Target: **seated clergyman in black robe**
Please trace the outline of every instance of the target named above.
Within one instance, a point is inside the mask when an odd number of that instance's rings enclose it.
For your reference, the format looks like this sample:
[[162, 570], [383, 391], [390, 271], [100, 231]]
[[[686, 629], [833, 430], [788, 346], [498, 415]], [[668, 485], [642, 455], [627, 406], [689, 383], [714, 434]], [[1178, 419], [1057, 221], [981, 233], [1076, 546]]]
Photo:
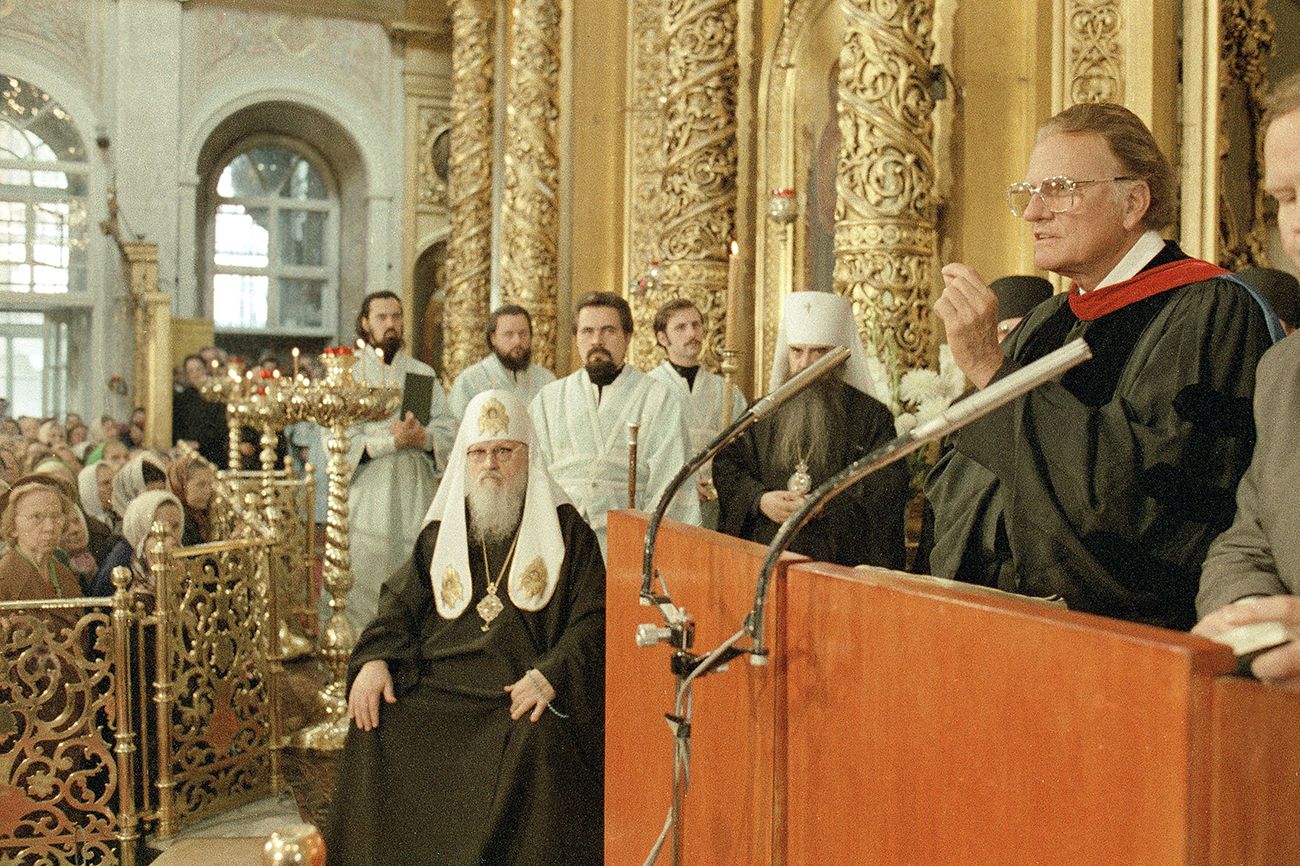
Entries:
[[[781, 524], [805, 502], [809, 491], [894, 436], [894, 420], [886, 407], [871, 395], [871, 384], [860, 339], [856, 332], [848, 300], [832, 293], [800, 292], [787, 295], [774, 358], [771, 386], [773, 390], [836, 346], [848, 346], [852, 353], [843, 366], [805, 389], [729, 445], [713, 461], [713, 479], [719, 495], [719, 531], [765, 544], [771, 541]], [[868, 564], [901, 569], [904, 565], [903, 513], [909, 494], [907, 472], [899, 462], [867, 477], [833, 500], [797, 534], [789, 549], [816, 560], [848, 565]]]
[[1061, 595], [1072, 609], [1174, 628], [1191, 627], [1200, 569], [1210, 541], [1234, 519], [1233, 492], [1250, 459], [1254, 438], [1248, 410], [1258, 360], [1271, 343], [1276, 324], [1247, 287], [1228, 279], [1226, 270], [1189, 257], [1156, 233], [1174, 216], [1173, 172], [1141, 120], [1117, 104], [1080, 104], [1047, 121], [1029, 160], [1025, 182], [1011, 185], [1011, 209], [1033, 229], [1036, 266], [1070, 278], [1073, 287], [1035, 307], [998, 347], [996, 300], [973, 268], [956, 262], [943, 268], [945, 289], [934, 310], [943, 320], [955, 361], [979, 389], [1080, 336], [1090, 344], [1094, 358], [959, 431], [926, 484], [935, 514], [935, 544], [929, 560], [935, 574], [1036, 596]]
[[602, 863], [603, 847], [604, 567], [595, 535], [549, 477], [542, 462], [528, 459], [534, 433], [524, 405], [512, 393], [493, 389], [476, 396], [468, 406], [449, 465], [411, 560], [383, 584], [377, 615], [361, 636], [349, 664], [349, 729], [326, 839], [330, 866], [512, 866]]

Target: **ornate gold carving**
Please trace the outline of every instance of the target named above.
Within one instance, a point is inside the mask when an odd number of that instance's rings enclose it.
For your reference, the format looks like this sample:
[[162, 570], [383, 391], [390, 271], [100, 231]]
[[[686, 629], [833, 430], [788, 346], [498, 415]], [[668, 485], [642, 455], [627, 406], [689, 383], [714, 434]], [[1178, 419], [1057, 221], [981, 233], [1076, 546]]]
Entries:
[[[83, 863], [118, 863], [120, 770], [109, 740], [123, 719], [117, 714], [119, 692], [124, 686], [121, 659], [115, 660], [115, 634], [108, 613], [101, 608], [46, 602], [0, 603], [0, 862], [65, 866]], [[120, 805], [132, 809], [129, 794]]]
[[533, 353], [538, 364], [554, 369], [556, 354], [556, 303], [559, 273], [558, 246], [560, 225], [557, 201], [559, 179], [558, 130], [560, 12], [556, 0], [519, 0], [514, 9], [510, 66], [511, 72], [507, 96], [502, 227], [501, 287], [503, 300], [529, 308], [533, 318]]
[[419, 107], [417, 152], [418, 164], [417, 201], [420, 206], [446, 209], [448, 202], [447, 172], [448, 172], [450, 128], [447, 112], [438, 106], [427, 105]]
[[1268, 266], [1267, 231], [1265, 220], [1266, 198], [1262, 183], [1263, 165], [1263, 119], [1267, 80], [1265, 60], [1275, 49], [1276, 26], [1265, 0], [1224, 0], [1220, 8], [1221, 38], [1219, 95], [1219, 180], [1217, 198], [1219, 264], [1235, 271], [1253, 265]]
[[[626, 121], [628, 195], [625, 204], [626, 225], [625, 270], [630, 282], [648, 272], [652, 263], [660, 258], [661, 221], [664, 209], [661, 200], [664, 157], [665, 101], [664, 95], [667, 78], [667, 59], [664, 31], [665, 0], [630, 0], [628, 25], [627, 98], [629, 109]], [[636, 334], [630, 347], [630, 359], [636, 366], [649, 367], [656, 359], [651, 326], [656, 304], [667, 299], [657, 294], [650, 298], [642, 298], [633, 293], [629, 299], [636, 325]]]
[[278, 743], [270, 736], [278, 724], [277, 667], [266, 662], [276, 630], [271, 627], [273, 604], [266, 571], [265, 540], [248, 540], [165, 550], [161, 542], [154, 547], [158, 634], [155, 704], [158, 720], [159, 837], [168, 839], [182, 824], [231, 808], [271, 789]]
[[695, 302], [703, 314], [707, 332], [701, 361], [715, 369], [723, 349], [727, 254], [735, 229], [736, 173], [736, 5], [725, 0], [668, 0], [665, 19], [667, 54], [663, 171], [660, 198], [660, 278], [658, 286], [633, 299], [634, 315], [643, 321], [631, 349], [634, 362], [648, 367], [656, 361], [654, 335], [649, 325], [656, 308], [671, 297], [686, 297]]
[[455, 608], [460, 605], [463, 599], [462, 585], [460, 576], [454, 567], [448, 565], [441, 579], [441, 592], [444, 604], [450, 608]]
[[931, 367], [936, 363], [929, 299], [934, 273], [936, 204], [933, 193], [935, 174], [931, 143], [933, 102], [928, 85], [933, 3], [928, 1], [903, 4], [873, 0], [842, 0], [845, 33], [840, 55], [839, 121], [843, 139], [838, 165], [834, 278], [837, 291], [852, 300], [855, 317], [866, 345], [879, 359], [905, 367]]
[[481, 408], [478, 420], [478, 430], [480, 435], [499, 435], [507, 432], [510, 420], [503, 404], [498, 400], [493, 398], [486, 401]]
[[443, 373], [448, 383], [484, 354], [482, 335], [489, 313], [492, 242], [492, 180], [493, 102], [492, 98], [494, 21], [491, 0], [454, 0], [453, 11], [452, 131], [448, 174], [450, 225], [448, 246]]
[[525, 569], [520, 576], [520, 585], [525, 595], [529, 598], [539, 598], [546, 588], [548, 575], [545, 563], [541, 556], [537, 556]]
[[1068, 0], [1066, 11], [1066, 42], [1070, 104], [1093, 102], [1123, 102], [1124, 63], [1121, 36], [1122, 23], [1120, 10], [1116, 0]]

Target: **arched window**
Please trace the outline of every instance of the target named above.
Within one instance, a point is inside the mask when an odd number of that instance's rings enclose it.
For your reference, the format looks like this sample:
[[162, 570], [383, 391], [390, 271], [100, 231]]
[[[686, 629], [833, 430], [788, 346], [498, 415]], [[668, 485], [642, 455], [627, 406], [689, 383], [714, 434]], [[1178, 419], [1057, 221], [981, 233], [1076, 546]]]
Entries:
[[0, 292], [61, 294], [86, 291], [86, 218], [87, 175], [86, 156], [81, 137], [70, 115], [44, 91], [28, 82], [0, 74]]
[[87, 377], [76, 375], [89, 339], [89, 313], [93, 304], [88, 287], [87, 248], [89, 241], [87, 214], [90, 167], [81, 135], [71, 115], [44, 90], [32, 83], [0, 72], [0, 395], [9, 400], [13, 415], [63, 415], [71, 403], [80, 409], [87, 394]]
[[338, 199], [320, 161], [298, 142], [276, 139], [244, 141], [216, 175], [209, 233], [211, 308], [215, 329], [225, 332], [252, 331], [285, 335], [332, 336], [337, 319], [338, 229]]

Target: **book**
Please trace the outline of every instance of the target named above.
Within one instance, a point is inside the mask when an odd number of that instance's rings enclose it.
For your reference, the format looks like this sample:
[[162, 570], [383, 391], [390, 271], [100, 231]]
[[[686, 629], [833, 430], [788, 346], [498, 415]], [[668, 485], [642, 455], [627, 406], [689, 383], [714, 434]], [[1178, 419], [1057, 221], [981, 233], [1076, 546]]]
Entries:
[[399, 418], [405, 419], [407, 412], [412, 413], [422, 426], [427, 426], [431, 418], [432, 389], [434, 385], [434, 377], [429, 375], [407, 372], [404, 379], [402, 403]]
[[1237, 657], [1239, 675], [1248, 677], [1252, 676], [1251, 665], [1254, 659], [1265, 652], [1288, 643], [1292, 640], [1291, 632], [1283, 623], [1275, 621], [1266, 621], [1237, 626], [1210, 639], [1229, 646]]

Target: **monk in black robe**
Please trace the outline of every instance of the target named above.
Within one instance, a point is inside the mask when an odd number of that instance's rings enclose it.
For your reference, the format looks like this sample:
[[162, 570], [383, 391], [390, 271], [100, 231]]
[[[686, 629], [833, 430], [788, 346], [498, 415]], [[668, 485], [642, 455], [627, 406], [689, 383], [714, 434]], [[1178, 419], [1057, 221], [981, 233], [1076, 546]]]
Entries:
[[[763, 544], [770, 543], [783, 521], [805, 500], [806, 493], [895, 436], [894, 420], [886, 407], [868, 393], [870, 387], [860, 341], [853, 327], [848, 300], [823, 291], [788, 294], [774, 361], [772, 389], [822, 356], [834, 345], [848, 345], [852, 352], [844, 367], [808, 387], [715, 456], [712, 472], [719, 499], [719, 531]], [[851, 566], [865, 564], [901, 569], [905, 563], [903, 513], [910, 493], [906, 468], [899, 462], [867, 477], [832, 500], [797, 535], [788, 549], [816, 560]]]
[[[472, 514], [463, 493], [466, 461], [492, 471], [525, 461], [530, 432], [513, 429], [528, 422], [524, 405], [505, 391], [488, 391], [472, 400], [440, 494], [429, 512], [440, 516], [421, 531], [412, 558], [383, 584], [377, 616], [363, 633], [349, 663], [349, 695], [368, 664], [383, 661], [392, 678], [372, 719], [363, 708], [348, 734], [326, 839], [330, 866], [511, 866], [602, 863], [603, 853], [604, 567], [595, 535], [548, 479], [539, 460], [528, 486], [529, 503], [505, 511], [505, 532], [485, 534], [475, 523], [496, 518], [492, 512]], [[509, 435], [491, 430], [483, 440], [473, 422], [494, 399], [511, 419]], [[530, 547], [530, 530], [544, 524], [534, 507], [550, 508], [553, 533]]]
[[1072, 278], [1072, 289], [1037, 306], [997, 349], [995, 300], [972, 267], [956, 263], [944, 267], [945, 291], [935, 308], [945, 323], [956, 361], [980, 388], [1080, 336], [1089, 343], [1094, 358], [958, 432], [926, 484], [935, 515], [935, 545], [929, 560], [935, 574], [1036, 596], [1059, 595], [1074, 609], [1184, 630], [1192, 625], [1200, 567], [1212, 538], [1234, 518], [1233, 492], [1250, 459], [1254, 439], [1248, 411], [1256, 363], [1272, 341], [1268, 314], [1247, 288], [1226, 278], [1226, 271], [1187, 256], [1155, 232], [1172, 216], [1172, 175], [1144, 124], [1120, 105], [1074, 106], [1048, 122], [1030, 159], [1027, 182], [1011, 186], [1011, 207], [1034, 227], [1036, 264]]

